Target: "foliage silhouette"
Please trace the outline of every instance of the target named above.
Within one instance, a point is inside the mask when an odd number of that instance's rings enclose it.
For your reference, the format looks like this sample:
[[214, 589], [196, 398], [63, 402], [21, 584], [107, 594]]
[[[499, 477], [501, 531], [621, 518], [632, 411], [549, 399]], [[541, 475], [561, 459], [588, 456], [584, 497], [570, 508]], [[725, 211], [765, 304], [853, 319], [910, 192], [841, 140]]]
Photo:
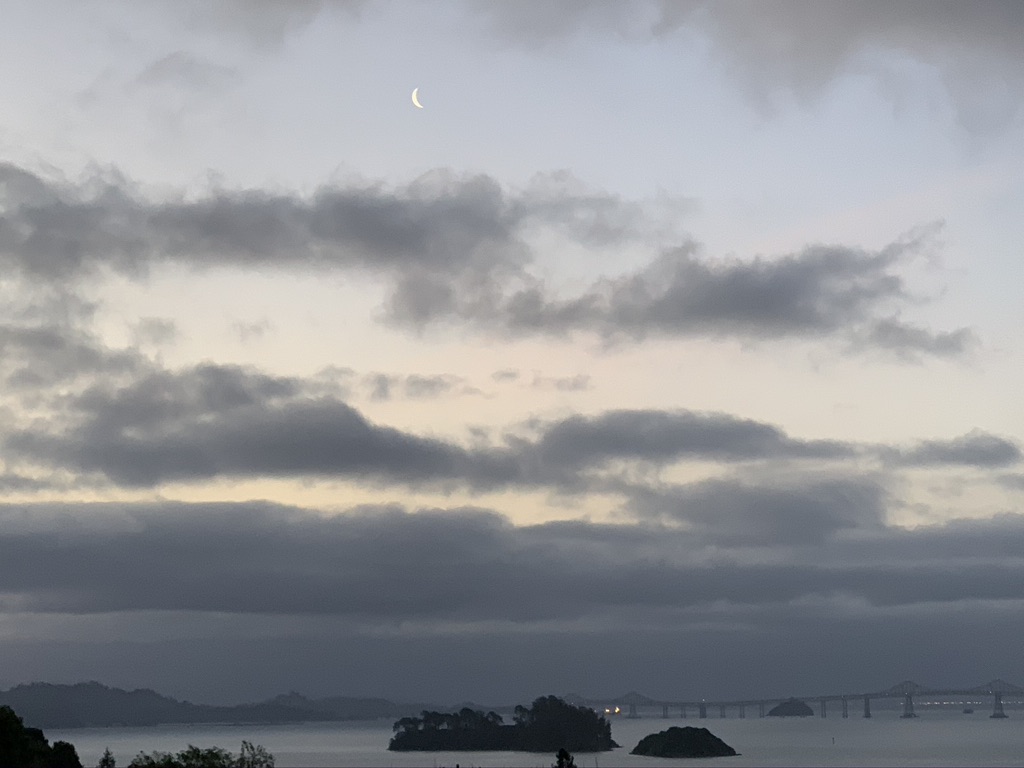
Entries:
[[130, 764], [128, 768], [274, 768], [275, 762], [274, 757], [263, 747], [243, 740], [241, 752], [237, 757], [225, 749], [218, 747], [212, 747], [204, 749], [191, 745], [176, 755], [158, 752], [148, 754], [140, 752]]
[[8, 706], [0, 706], [0, 766], [23, 768], [83, 768], [73, 745], [63, 741], [57, 741], [51, 746], [46, 739], [41, 729], [24, 726], [23, 720]]
[[610, 724], [601, 716], [589, 708], [574, 706], [555, 696], [537, 698], [529, 709], [520, 705], [515, 708], [512, 725], [504, 725], [501, 717], [493, 712], [484, 713], [465, 708], [456, 713], [423, 711], [420, 717], [404, 717], [394, 723], [395, 733], [387, 749], [395, 751], [511, 751], [550, 752], [557, 750], [572, 750], [580, 752], [606, 751], [618, 746], [611, 738]]

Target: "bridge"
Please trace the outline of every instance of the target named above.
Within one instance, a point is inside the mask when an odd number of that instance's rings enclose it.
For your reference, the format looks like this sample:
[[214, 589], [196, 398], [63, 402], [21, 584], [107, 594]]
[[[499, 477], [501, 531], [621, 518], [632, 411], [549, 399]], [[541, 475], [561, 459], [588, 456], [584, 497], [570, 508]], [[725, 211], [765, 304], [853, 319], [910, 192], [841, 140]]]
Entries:
[[863, 704], [863, 717], [871, 718], [871, 701], [881, 699], [903, 699], [902, 719], [918, 717], [914, 710], [914, 696], [948, 696], [961, 697], [993, 696], [992, 718], [1006, 718], [1001, 697], [1006, 694], [1024, 695], [1024, 688], [1000, 679], [996, 679], [970, 688], [926, 687], [909, 680], [903, 681], [883, 690], [865, 693], [843, 693], [798, 697], [786, 697], [759, 699], [719, 700], [679, 700], [671, 701], [654, 699], [634, 691], [615, 698], [599, 699], [573, 698], [574, 703], [591, 707], [599, 711], [614, 712], [625, 711], [628, 718], [638, 718], [641, 709], [662, 709], [662, 717], [668, 718], [671, 711], [678, 711], [681, 718], [686, 718], [688, 711], [695, 711], [698, 718], [706, 718], [709, 710], [719, 710], [719, 718], [725, 718], [728, 710], [736, 711], [739, 718], [745, 718], [747, 707], [757, 707], [758, 717], [766, 717], [766, 707], [794, 698], [819, 704], [820, 717], [826, 718], [828, 703], [838, 703], [841, 707], [841, 717], [848, 718], [851, 702]]

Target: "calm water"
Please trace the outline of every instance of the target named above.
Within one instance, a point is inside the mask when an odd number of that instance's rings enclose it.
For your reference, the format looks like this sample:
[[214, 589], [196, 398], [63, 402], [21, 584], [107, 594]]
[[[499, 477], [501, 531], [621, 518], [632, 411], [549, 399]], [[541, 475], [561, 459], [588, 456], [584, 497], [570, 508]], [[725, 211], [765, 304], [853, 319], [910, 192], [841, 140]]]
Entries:
[[[1024, 766], [1024, 712], [1016, 709], [1007, 720], [991, 720], [983, 707], [971, 716], [952, 711], [926, 711], [916, 720], [900, 720], [895, 712], [878, 712], [874, 718], [809, 717], [800, 719], [750, 718], [667, 720], [653, 717], [639, 720], [613, 719], [613, 736], [624, 748], [600, 754], [576, 754], [579, 768], [626, 766], [689, 766], [711, 764], [722, 767], [776, 765], [821, 766], [931, 766]], [[270, 726], [166, 726], [147, 728], [106, 728], [46, 730], [49, 740], [61, 739], [74, 743], [85, 766], [95, 765], [106, 746], [112, 750], [119, 765], [126, 766], [139, 751], [177, 752], [190, 744], [202, 747], [218, 745], [237, 753], [242, 739], [263, 745], [275, 755], [279, 768], [314, 767], [357, 767], [467, 766], [525, 768], [551, 766], [554, 755], [523, 753], [394, 753], [385, 751], [392, 727], [391, 720]], [[671, 760], [633, 756], [627, 754], [643, 736], [677, 724], [706, 727], [741, 753], [739, 757], [698, 760]]]

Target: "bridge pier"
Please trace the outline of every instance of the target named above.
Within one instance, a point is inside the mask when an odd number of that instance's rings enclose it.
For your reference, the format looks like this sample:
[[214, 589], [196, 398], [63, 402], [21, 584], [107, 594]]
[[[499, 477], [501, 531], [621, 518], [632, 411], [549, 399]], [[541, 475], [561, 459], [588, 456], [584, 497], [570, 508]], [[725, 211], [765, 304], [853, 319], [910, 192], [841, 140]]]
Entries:
[[740, 704], [739, 709], [739, 718], [744, 719], [745, 719], [745, 706]]
[[628, 712], [627, 717], [630, 719], [638, 719], [639, 717], [636, 704], [635, 702], [630, 702], [628, 706]]
[[763, 702], [759, 703], [759, 717], [764, 719], [765, 715], [765, 706]]
[[826, 716], [826, 701], [823, 697], [820, 701], [820, 717], [824, 719]]
[[668, 719], [669, 715], [669, 709], [668, 705], [663, 705], [662, 709], [663, 713], [662, 716], [664, 719]]
[[720, 705], [720, 718], [724, 719], [725, 717], [726, 719], [726, 709], [725, 705]]
[[864, 696], [864, 707], [863, 718], [870, 718], [872, 717], [870, 709], [870, 700], [868, 696]]
[[699, 706], [699, 712], [698, 716], [702, 719], [707, 719], [707, 709], [706, 705], [702, 702]]
[[1008, 717], [1003, 710], [1003, 705], [1001, 696], [1001, 692], [994, 692], [994, 707], [993, 712], [990, 718], [1002, 719]]
[[683, 719], [687, 719], [687, 710], [686, 705], [681, 705], [681, 718]]
[[916, 718], [917, 716], [914, 710], [913, 705], [912, 694], [905, 693], [903, 713], [899, 716], [903, 719]]
[[848, 702], [846, 697], [843, 697], [841, 701], [842, 705], [842, 718], [848, 718]]

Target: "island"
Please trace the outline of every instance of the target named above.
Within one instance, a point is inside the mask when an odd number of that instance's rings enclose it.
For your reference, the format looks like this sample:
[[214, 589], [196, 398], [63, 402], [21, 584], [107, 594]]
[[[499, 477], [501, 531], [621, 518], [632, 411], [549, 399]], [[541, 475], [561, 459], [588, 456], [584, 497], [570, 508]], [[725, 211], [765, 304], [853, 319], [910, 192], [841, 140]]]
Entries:
[[772, 717], [791, 717], [789, 716], [802, 717], [813, 716], [813, 710], [804, 702], [795, 698], [790, 698], [771, 709], [767, 714]]
[[395, 733], [388, 746], [390, 751], [505, 751], [554, 752], [562, 749], [577, 752], [593, 752], [606, 751], [620, 746], [611, 739], [611, 727], [607, 720], [592, 709], [572, 705], [554, 695], [535, 699], [530, 708], [515, 706], [513, 724], [507, 726], [496, 712], [485, 712], [464, 708], [455, 713], [423, 711], [420, 717], [405, 717], [395, 722], [393, 729]]
[[667, 730], [644, 737], [629, 754], [668, 758], [697, 758], [731, 756], [737, 756], [737, 752], [707, 729], [687, 726], [688, 727], [671, 727]]

